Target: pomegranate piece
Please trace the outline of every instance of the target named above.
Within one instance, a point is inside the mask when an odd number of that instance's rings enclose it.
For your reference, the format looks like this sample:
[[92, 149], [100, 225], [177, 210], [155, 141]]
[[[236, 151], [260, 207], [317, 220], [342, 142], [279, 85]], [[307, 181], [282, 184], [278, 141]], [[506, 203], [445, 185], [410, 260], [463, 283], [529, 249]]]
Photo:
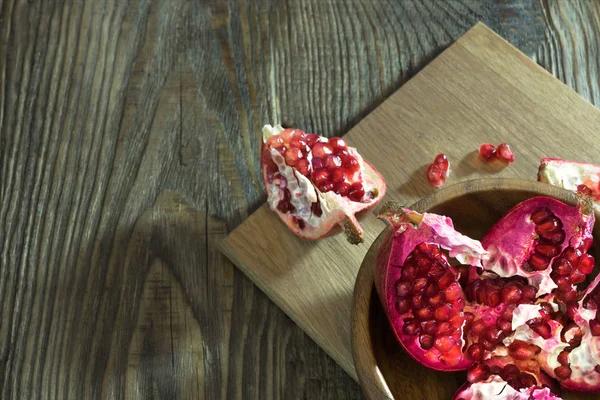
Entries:
[[540, 164], [537, 177], [538, 181], [547, 183], [589, 196], [594, 200], [594, 208], [600, 212], [600, 165], [574, 161], [569, 161], [557, 158], [542, 158]]
[[478, 153], [482, 159], [488, 162], [492, 161], [496, 156], [497, 151], [495, 146], [491, 144], [486, 143], [482, 144], [481, 144], [478, 150]]
[[505, 161], [509, 163], [513, 163], [515, 159], [514, 154], [509, 144], [507, 143], [503, 143], [499, 144], [496, 150], [496, 154], [498, 158]]
[[529, 199], [517, 205], [499, 220], [484, 237], [481, 242], [485, 249], [490, 252], [490, 256], [483, 264], [484, 268], [502, 277], [520, 276], [527, 278], [528, 282], [537, 289], [537, 296], [548, 294], [557, 289], [557, 296], [569, 296], [570, 291], [576, 289], [573, 280], [581, 281], [593, 260], [591, 256], [586, 254], [582, 269], [579, 268], [587, 241], [591, 240], [591, 235], [594, 222], [594, 213], [583, 203], [576, 207], [570, 206], [552, 198], [540, 196]]
[[427, 167], [426, 174], [428, 180], [431, 185], [435, 187], [440, 187], [444, 185], [448, 176], [450, 172], [449, 163], [447, 156], [441, 153], [435, 157], [434, 162]]
[[290, 230], [300, 237], [313, 240], [323, 237], [337, 225], [342, 226], [350, 242], [361, 243], [363, 232], [354, 214], [375, 206], [385, 194], [386, 188], [385, 182], [378, 172], [341, 138], [328, 139], [315, 134], [309, 134], [297, 129], [284, 129], [280, 126], [266, 125], [263, 129], [263, 141], [261, 161], [264, 181], [268, 196], [268, 203]]

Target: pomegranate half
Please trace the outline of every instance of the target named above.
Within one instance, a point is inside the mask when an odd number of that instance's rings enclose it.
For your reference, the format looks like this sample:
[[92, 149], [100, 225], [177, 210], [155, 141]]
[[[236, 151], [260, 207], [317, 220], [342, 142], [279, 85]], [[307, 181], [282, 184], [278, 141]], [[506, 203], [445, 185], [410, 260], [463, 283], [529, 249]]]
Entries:
[[386, 186], [384, 179], [354, 148], [348, 146], [342, 138], [334, 138], [328, 139], [319, 135], [306, 133], [298, 129], [285, 129], [280, 126], [266, 125], [263, 129], [263, 143], [261, 160], [263, 179], [268, 196], [267, 200], [270, 207], [288, 227], [294, 233], [300, 237], [313, 240], [321, 238], [338, 225], [343, 227], [349, 241], [354, 244], [362, 242], [363, 231], [354, 214], [375, 206], [385, 194]]

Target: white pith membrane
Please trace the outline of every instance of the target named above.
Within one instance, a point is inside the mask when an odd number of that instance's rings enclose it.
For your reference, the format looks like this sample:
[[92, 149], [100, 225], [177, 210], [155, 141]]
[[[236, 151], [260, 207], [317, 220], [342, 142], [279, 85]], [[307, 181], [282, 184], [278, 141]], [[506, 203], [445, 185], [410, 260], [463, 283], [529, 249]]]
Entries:
[[532, 398], [535, 400], [560, 400], [560, 398], [552, 394], [549, 388], [524, 388], [517, 391], [512, 387], [498, 375], [491, 375], [488, 379], [472, 384], [457, 397], [458, 399], [471, 400], [528, 400]]
[[[370, 169], [365, 168], [365, 163], [361, 155], [353, 148], [348, 146], [348, 153], [358, 161], [359, 169], [346, 180], [351, 181], [361, 181], [365, 194], [362, 202], [356, 202], [337, 194], [333, 191], [322, 192], [305, 176], [300, 173], [294, 168], [287, 165], [283, 156], [274, 148], [269, 149], [271, 159], [277, 166], [279, 172], [287, 181], [286, 188], [280, 188], [277, 179], [267, 185], [267, 201], [271, 209], [281, 215], [277, 208], [278, 203], [284, 199], [285, 189], [289, 190], [291, 195], [290, 202], [295, 209], [287, 213], [290, 217], [302, 220], [308, 228], [316, 229], [316, 236], [320, 236], [329, 230], [332, 226], [322, 226], [322, 221], [329, 220], [342, 224], [347, 217], [358, 231], [363, 232], [353, 214], [368, 207], [373, 203], [383, 197], [385, 190], [385, 186], [381, 192], [377, 187], [375, 180], [370, 174]], [[263, 144], [271, 137], [278, 135], [285, 130], [281, 125], [272, 126], [268, 124], [263, 127]], [[311, 204], [315, 202], [319, 202], [322, 213], [319, 217], [313, 213]], [[306, 160], [310, 163], [313, 157], [311, 150], [306, 156]], [[378, 192], [376, 197], [368, 200], [368, 193]]]

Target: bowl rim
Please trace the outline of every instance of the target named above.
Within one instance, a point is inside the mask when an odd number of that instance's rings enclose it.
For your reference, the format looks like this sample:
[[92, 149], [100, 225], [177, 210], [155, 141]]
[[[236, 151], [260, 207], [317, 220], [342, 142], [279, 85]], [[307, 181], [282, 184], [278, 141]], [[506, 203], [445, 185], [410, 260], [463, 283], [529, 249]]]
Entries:
[[[369, 310], [372, 296], [375, 291], [373, 280], [374, 274], [373, 261], [376, 251], [381, 245], [390, 228], [388, 225], [378, 236], [368, 250], [359, 269], [354, 288], [352, 310], [351, 334], [353, 359], [360, 386], [365, 396], [370, 399], [394, 399], [393, 395], [387, 385], [383, 376], [378, 367], [370, 337], [369, 322], [370, 313], [363, 310]], [[552, 197], [572, 205], [577, 204], [577, 196], [574, 192], [548, 184], [530, 180], [506, 178], [485, 178], [465, 181], [440, 189], [424, 197], [408, 207], [416, 211], [424, 212], [458, 196], [493, 190], [514, 190], [531, 192], [537, 195]]]

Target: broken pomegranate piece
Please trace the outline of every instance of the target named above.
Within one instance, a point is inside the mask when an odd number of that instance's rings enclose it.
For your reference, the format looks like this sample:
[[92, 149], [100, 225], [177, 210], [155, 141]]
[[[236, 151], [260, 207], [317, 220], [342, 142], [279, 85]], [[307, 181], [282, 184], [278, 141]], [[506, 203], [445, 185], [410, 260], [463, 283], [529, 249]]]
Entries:
[[328, 139], [319, 135], [306, 133], [298, 129], [284, 129], [280, 126], [266, 125], [263, 129], [263, 142], [261, 158], [263, 177], [268, 196], [268, 203], [290, 230], [300, 237], [313, 240], [323, 237], [337, 225], [342, 225], [350, 242], [359, 244], [362, 240], [363, 232], [354, 214], [375, 206], [385, 194], [386, 188], [385, 182], [378, 172], [341, 138]]

